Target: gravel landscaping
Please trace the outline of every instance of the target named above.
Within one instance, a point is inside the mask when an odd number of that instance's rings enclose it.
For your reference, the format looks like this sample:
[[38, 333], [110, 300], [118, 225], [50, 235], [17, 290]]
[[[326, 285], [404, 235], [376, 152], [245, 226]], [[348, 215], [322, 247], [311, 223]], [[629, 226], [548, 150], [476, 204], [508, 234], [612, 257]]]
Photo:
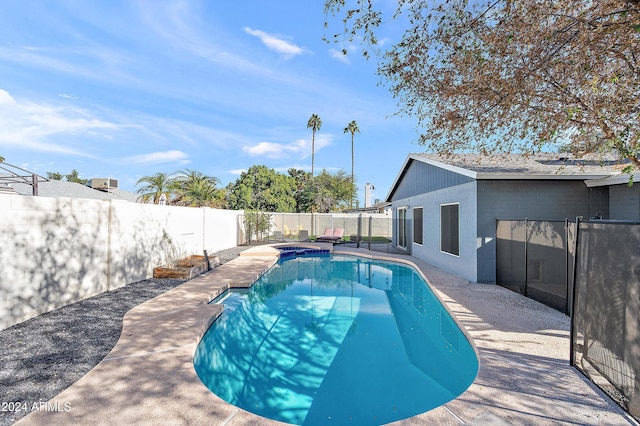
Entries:
[[[88, 372], [106, 356], [119, 339], [124, 315], [132, 308], [185, 282], [178, 279], [146, 279], [84, 300], [33, 318], [4, 330], [0, 330], [0, 426], [11, 425], [31, 411], [34, 405], [44, 403], [64, 390]], [[237, 247], [212, 254], [219, 257], [221, 263], [227, 263], [248, 247]]]

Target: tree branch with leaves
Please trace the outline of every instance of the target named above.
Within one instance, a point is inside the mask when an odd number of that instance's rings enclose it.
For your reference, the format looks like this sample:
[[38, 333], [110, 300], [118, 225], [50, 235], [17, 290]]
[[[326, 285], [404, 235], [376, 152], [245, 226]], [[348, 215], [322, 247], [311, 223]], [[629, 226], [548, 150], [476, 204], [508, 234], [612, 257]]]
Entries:
[[333, 36], [334, 41], [341, 43], [363, 40], [365, 56], [378, 48], [376, 34], [384, 21], [404, 16], [407, 24], [401, 39], [384, 52], [377, 49], [379, 61], [378, 72], [398, 102], [400, 113], [417, 118], [420, 143], [430, 150], [447, 156], [463, 152], [476, 152], [488, 155], [507, 152], [533, 153], [567, 145], [575, 154], [595, 153], [602, 156], [612, 155], [629, 162], [626, 172], [640, 168], [640, 0], [608, 0], [573, 2], [559, 2], [554, 0], [470, 2], [461, 0], [398, 0], [396, 10], [382, 11], [383, 4], [368, 0], [351, 7], [342, 0], [326, 0], [325, 7], [326, 17], [343, 15], [344, 32]]

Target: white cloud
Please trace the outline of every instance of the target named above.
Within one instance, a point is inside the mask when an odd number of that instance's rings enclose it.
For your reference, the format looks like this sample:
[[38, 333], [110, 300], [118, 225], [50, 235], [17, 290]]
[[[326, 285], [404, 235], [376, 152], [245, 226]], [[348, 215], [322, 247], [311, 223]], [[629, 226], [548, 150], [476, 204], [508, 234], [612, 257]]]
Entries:
[[[138, 4], [143, 22], [149, 31], [160, 37], [177, 52], [185, 52], [205, 59], [222, 67], [245, 71], [261, 72], [260, 68], [241, 56], [237, 55], [230, 46], [234, 44], [229, 42], [225, 34], [216, 34], [214, 25], [199, 26], [193, 24], [201, 21], [198, 16], [199, 11], [189, 8], [190, 4], [171, 2], [165, 5], [156, 2], [142, 2]], [[221, 44], [215, 41], [223, 37], [226, 42]]]
[[289, 152], [290, 153], [304, 152], [306, 149], [310, 149], [304, 140], [298, 140], [288, 144], [282, 144], [267, 142], [260, 142], [259, 144], [252, 146], [244, 146], [243, 151], [252, 157], [261, 156], [273, 159], [278, 159], [288, 157]]
[[[179, 120], [142, 114], [117, 113], [94, 105], [89, 109], [76, 107], [73, 99], [64, 97], [64, 101], [53, 103], [30, 100], [15, 99], [6, 90], [0, 89], [0, 152], [15, 149], [25, 152], [41, 152], [63, 154], [76, 157], [97, 158], [104, 160], [115, 157], [125, 162], [137, 164], [174, 163], [191, 164], [188, 153], [191, 149], [206, 150], [214, 148], [218, 150], [232, 150], [247, 144], [247, 138], [241, 134]], [[170, 149], [179, 146], [183, 151]]]
[[152, 153], [137, 155], [126, 158], [124, 161], [131, 163], [144, 164], [152, 164], [172, 162], [178, 162], [181, 164], [187, 164], [191, 162], [188, 159], [188, 155], [182, 151], [176, 150], [171, 150], [167, 151], [157, 152]]
[[234, 170], [229, 170], [228, 172], [233, 175], [238, 175], [238, 176], [242, 174], [242, 173], [248, 171], [245, 169], [232, 169]]
[[351, 63], [349, 57], [343, 53], [343, 52], [336, 49], [331, 48], [330, 50], [329, 48], [329, 53], [332, 58], [339, 60], [339, 61], [344, 63], [349, 64]]
[[[243, 147], [243, 151], [252, 157], [265, 157], [271, 159], [279, 159], [291, 157], [291, 154], [300, 154], [298, 158], [305, 158], [311, 155], [311, 140], [299, 139], [288, 144], [283, 144], [268, 142], [261, 142], [256, 145]], [[320, 135], [316, 134], [314, 146], [316, 153], [321, 149], [331, 144], [333, 139], [333, 135], [327, 134]]]
[[[22, 47], [10, 48], [0, 47], [0, 60], [19, 64], [24, 67], [49, 71], [87, 79], [113, 83], [116, 79], [120, 85], [126, 80], [130, 84], [140, 84], [145, 81], [123, 73], [118, 64], [126, 62], [128, 58], [121, 58], [120, 53], [109, 50], [103, 46], [88, 45], [88, 46], [65, 49], [41, 49]], [[97, 68], [101, 72], [96, 72]]]
[[255, 30], [245, 26], [244, 31], [248, 34], [256, 37], [260, 39], [264, 45], [270, 49], [282, 54], [286, 59], [304, 53], [304, 49], [291, 43], [290, 43], [279, 36], [270, 34], [259, 30]]
[[7, 91], [0, 89], [0, 106], [7, 105], [15, 105], [16, 103], [15, 99], [10, 95]]
[[67, 143], [63, 144], [55, 142], [55, 138], [76, 136], [83, 134], [91, 135], [95, 131], [103, 131], [107, 129], [117, 129], [117, 124], [94, 117], [85, 110], [73, 107], [57, 106], [32, 102], [18, 102], [5, 90], [0, 89], [0, 146], [20, 148], [43, 152], [55, 152], [90, 157], [94, 156], [73, 148]]
[[[332, 144], [333, 139], [333, 135], [331, 134], [322, 133], [320, 134], [316, 134], [315, 139], [314, 147], [316, 153], [323, 148], [324, 148]], [[312, 155], [311, 154], [311, 153], [309, 148], [308, 156]], [[309, 146], [311, 145], [311, 141], [309, 141]]]

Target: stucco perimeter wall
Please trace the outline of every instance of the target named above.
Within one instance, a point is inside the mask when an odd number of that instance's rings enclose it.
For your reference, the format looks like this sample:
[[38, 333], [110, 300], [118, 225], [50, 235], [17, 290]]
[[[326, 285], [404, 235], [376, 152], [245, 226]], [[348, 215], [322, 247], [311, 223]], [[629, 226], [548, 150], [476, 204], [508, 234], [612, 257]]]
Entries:
[[97, 200], [55, 197], [37, 197], [2, 194], [0, 198], [0, 330], [40, 314], [63, 306], [152, 276], [154, 268], [186, 255], [208, 253], [236, 246], [238, 237], [238, 211], [151, 205], [112, 200]]

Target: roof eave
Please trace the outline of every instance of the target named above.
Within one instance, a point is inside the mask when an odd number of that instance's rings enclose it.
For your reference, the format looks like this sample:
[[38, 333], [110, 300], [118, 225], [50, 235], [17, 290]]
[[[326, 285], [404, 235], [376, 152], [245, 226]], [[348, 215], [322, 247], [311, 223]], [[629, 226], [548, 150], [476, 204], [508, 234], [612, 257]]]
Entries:
[[411, 162], [415, 160], [477, 180], [543, 180], [547, 181], [554, 180], [574, 180], [583, 181], [589, 187], [624, 183], [628, 182], [628, 177], [624, 180], [626, 175], [622, 176], [618, 174], [604, 173], [606, 174], [564, 174], [508, 172], [478, 172], [468, 169], [425, 157], [414, 153], [407, 156], [388, 193], [384, 200], [391, 203], [391, 198], [395, 192], [399, 184], [406, 172]]
[[615, 185], [624, 184], [628, 184], [630, 177], [634, 183], [636, 180], [636, 174], [629, 175], [625, 173], [619, 174], [606, 176], [590, 180], [585, 180], [585, 185], [588, 187], [595, 187]]
[[581, 180], [586, 181], [596, 179], [602, 179], [610, 177], [612, 175], [588, 174], [541, 174], [519, 173], [506, 173], [494, 172], [486, 173], [482, 172], [477, 174], [476, 179], [479, 180]]

